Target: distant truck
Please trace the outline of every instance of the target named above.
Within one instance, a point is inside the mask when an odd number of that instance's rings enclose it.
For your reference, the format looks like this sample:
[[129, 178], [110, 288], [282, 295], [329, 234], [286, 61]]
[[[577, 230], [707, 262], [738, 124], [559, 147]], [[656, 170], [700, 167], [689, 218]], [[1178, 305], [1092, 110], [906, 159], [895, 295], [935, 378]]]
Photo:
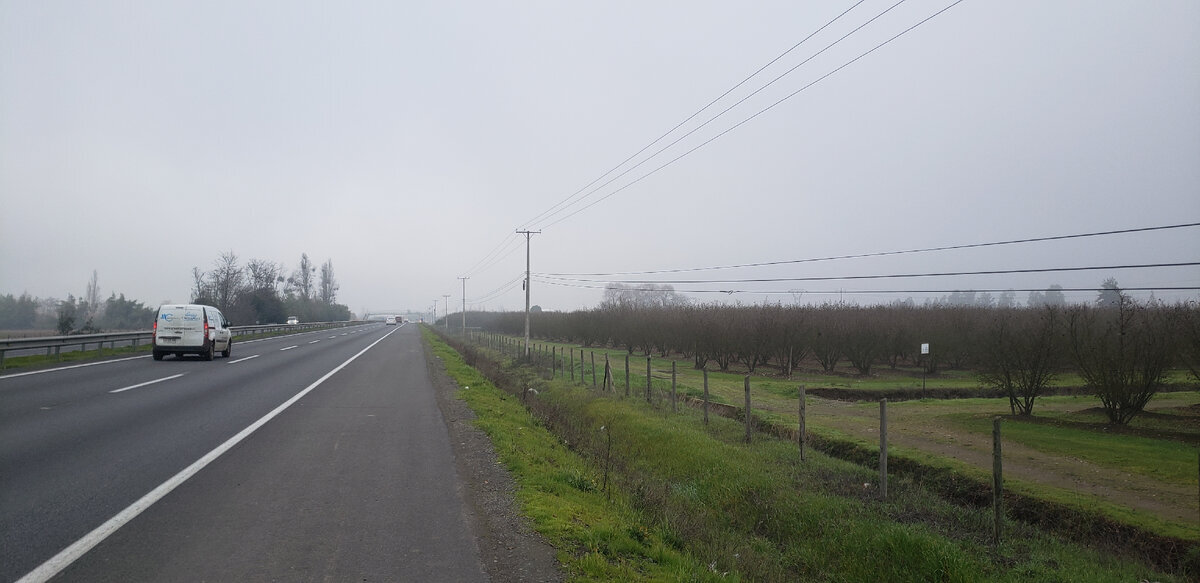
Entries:
[[218, 309], [212, 306], [192, 304], [166, 304], [158, 307], [152, 332], [152, 356], [154, 360], [162, 360], [165, 355], [172, 354], [181, 357], [186, 354], [198, 354], [205, 360], [213, 360], [215, 353], [219, 351], [223, 357], [229, 358], [233, 342], [229, 323]]

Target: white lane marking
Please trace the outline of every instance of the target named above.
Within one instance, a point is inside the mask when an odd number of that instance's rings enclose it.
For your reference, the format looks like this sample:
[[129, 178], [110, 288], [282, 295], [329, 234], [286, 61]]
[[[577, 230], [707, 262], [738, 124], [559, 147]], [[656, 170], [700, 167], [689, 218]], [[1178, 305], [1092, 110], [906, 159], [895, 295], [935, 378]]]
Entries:
[[345, 333], [341, 334], [341, 336], [347, 336], [348, 334], [349, 333]]
[[185, 373], [182, 373], [170, 376], [129, 386], [109, 391], [111, 393], [118, 393], [142, 387], [177, 378], [184, 376]]
[[154, 489], [110, 519], [17, 581], [17, 583], [41, 583], [49, 580], [120, 528], [135, 518], [151, 506], [264, 425], [390, 335], [391, 331], [369, 345], [255, 422], [189, 466]]
[[311, 341], [310, 340], [309, 344], [314, 344], [320, 342], [320, 339], [315, 340]]
[[234, 364], [238, 363], [252, 359], [257, 358], [262, 355], [251, 355], [253, 356], [248, 356], [237, 360], [231, 361], [230, 361], [226, 364]]
[[33, 371], [4, 375], [0, 376], [0, 380], [38, 374], [40, 374], [78, 368], [121, 362], [150, 357], [150, 355], [139, 356], [110, 360], [80, 364]]
[[280, 351], [284, 351], [294, 349], [298, 347], [298, 345], [292, 345], [294, 346], [284, 347], [286, 348], [281, 348]]
[[338, 337], [336, 336], [331, 336], [327, 338], [331, 339], [335, 339]]

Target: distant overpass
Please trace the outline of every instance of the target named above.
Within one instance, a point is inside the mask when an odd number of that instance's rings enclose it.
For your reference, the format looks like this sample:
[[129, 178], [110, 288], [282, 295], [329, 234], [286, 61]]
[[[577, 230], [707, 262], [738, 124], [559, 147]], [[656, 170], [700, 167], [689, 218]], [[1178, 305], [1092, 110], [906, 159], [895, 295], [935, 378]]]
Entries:
[[400, 316], [407, 320], [415, 322], [425, 321], [430, 317], [430, 313], [426, 311], [414, 311], [407, 309], [371, 309], [366, 312], [362, 319], [368, 321], [381, 321], [385, 320], [387, 316]]

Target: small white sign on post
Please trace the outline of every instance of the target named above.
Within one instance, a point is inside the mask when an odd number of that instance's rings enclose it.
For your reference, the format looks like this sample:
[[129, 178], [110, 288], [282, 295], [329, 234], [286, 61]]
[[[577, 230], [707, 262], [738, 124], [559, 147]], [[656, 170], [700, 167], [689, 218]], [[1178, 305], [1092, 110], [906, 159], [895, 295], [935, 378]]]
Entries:
[[924, 355], [928, 355], [930, 352], [929, 345], [930, 347], [929, 343], [922, 343], [921, 346], [921, 354]]

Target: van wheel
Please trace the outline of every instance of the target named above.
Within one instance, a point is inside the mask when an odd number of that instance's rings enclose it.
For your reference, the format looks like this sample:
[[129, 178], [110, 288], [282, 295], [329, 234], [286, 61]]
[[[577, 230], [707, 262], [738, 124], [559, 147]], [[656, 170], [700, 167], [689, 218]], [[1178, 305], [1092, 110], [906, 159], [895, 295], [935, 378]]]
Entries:
[[227, 344], [226, 349], [221, 352], [222, 358], [229, 358], [231, 353], [232, 347], [232, 340], [230, 339]]
[[163, 359], [164, 355], [163, 353], [156, 350], [152, 351], [152, 356], [153, 360], [157, 361], [161, 361]]
[[202, 358], [206, 361], [212, 361], [214, 358], [214, 343], [210, 342], [205, 351], [201, 354]]

